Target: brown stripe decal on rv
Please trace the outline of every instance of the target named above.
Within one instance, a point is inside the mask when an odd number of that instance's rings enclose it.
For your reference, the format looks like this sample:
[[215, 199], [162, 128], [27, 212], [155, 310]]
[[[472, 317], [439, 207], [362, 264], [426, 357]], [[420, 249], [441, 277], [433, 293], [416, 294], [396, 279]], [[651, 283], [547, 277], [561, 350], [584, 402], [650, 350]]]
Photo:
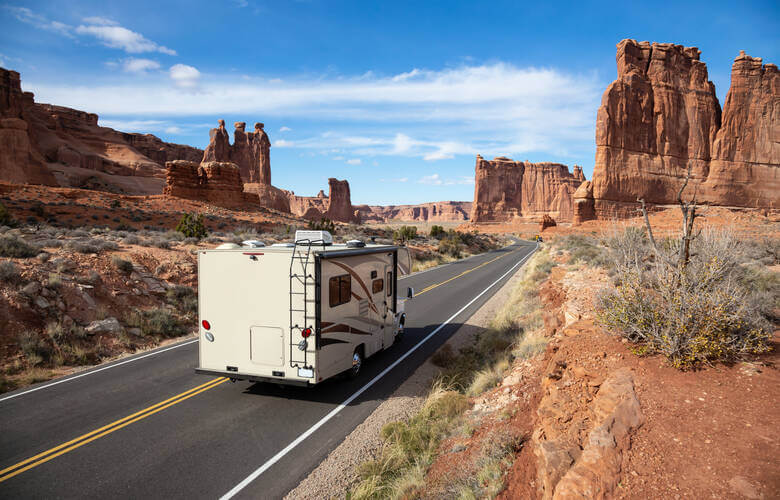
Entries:
[[371, 335], [371, 333], [358, 329], [342, 323], [340, 323], [328, 327], [328, 332], [321, 331], [322, 334], [329, 333], [347, 333], [365, 335]]

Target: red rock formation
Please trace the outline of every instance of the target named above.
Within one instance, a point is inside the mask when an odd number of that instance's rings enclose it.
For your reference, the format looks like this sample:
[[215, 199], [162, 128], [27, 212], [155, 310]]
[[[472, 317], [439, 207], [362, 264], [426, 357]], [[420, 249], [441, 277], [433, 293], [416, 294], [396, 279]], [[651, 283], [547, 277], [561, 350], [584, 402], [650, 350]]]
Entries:
[[544, 213], [542, 220], [540, 224], [540, 232], [543, 232], [546, 228], [551, 227], [556, 227], [557, 225], [556, 221], [548, 215]]
[[721, 111], [712, 82], [707, 81], [707, 66], [699, 60], [700, 51], [695, 47], [624, 40], [617, 45], [618, 78], [604, 93], [597, 117], [596, 138], [597, 151], [592, 186], [577, 193], [575, 222], [596, 218], [603, 219], [636, 215], [637, 199], [642, 198], [652, 204], [673, 204], [690, 164], [692, 174], [689, 196], [695, 191], [698, 201], [716, 205], [772, 208], [778, 205], [780, 154], [780, 111], [776, 108], [780, 94], [780, 81], [776, 65], [762, 65], [761, 60], [741, 54], [732, 66], [732, 86], [728, 94], [721, 127]]
[[288, 192], [290, 211], [297, 216], [312, 220], [318, 220], [323, 217], [336, 221], [350, 223], [360, 223], [359, 212], [352, 206], [348, 180], [338, 180], [334, 178], [328, 178], [329, 194], [326, 198], [322, 192], [314, 197], [297, 196], [292, 192]]
[[[158, 194], [163, 187], [164, 163], [169, 160], [180, 159], [197, 160], [202, 154], [201, 150], [187, 146], [167, 143], [152, 135], [129, 134], [98, 126], [98, 115], [64, 107], [35, 103], [33, 94], [21, 92], [19, 73], [0, 68], [0, 116], [18, 118], [25, 122], [31, 158], [26, 164], [18, 154], [17, 148], [23, 141], [19, 133], [21, 125], [13, 124], [14, 148], [3, 147], [0, 153], [5, 159], [0, 167], [0, 179], [22, 182], [79, 187], [89, 179], [97, 179], [104, 189], [131, 194]], [[0, 136], [9, 136], [9, 132], [1, 132]]]
[[45, 165], [45, 161], [35, 148], [27, 122], [29, 106], [33, 99], [31, 93], [22, 93], [19, 73], [0, 68], [0, 180], [16, 183], [24, 183], [50, 185], [57, 185], [56, 179], [48, 170]]
[[224, 206], [240, 206], [247, 202], [259, 204], [258, 196], [253, 193], [245, 193], [239, 170], [235, 164], [227, 162], [206, 162], [200, 163], [181, 160], [166, 162], [166, 185], [162, 194], [177, 197], [209, 202]]
[[270, 150], [270, 141], [263, 128], [263, 123], [256, 123], [254, 132], [245, 132], [246, 122], [235, 122], [234, 142], [231, 147], [228, 135], [225, 129], [224, 120], [219, 120], [219, 127], [210, 131], [210, 142], [203, 154], [202, 162], [218, 161], [223, 162], [232, 162], [238, 166], [244, 182], [271, 185]]
[[260, 183], [244, 183], [244, 191], [258, 196], [260, 205], [285, 213], [291, 213], [289, 198], [287, 192], [273, 186]]
[[470, 219], [475, 223], [507, 221], [516, 218], [527, 218], [540, 219], [545, 213], [563, 221], [570, 221], [573, 217], [573, 209], [572, 194], [585, 179], [580, 166], [574, 166], [572, 174], [566, 165], [551, 163], [516, 162], [508, 158], [498, 157], [489, 162], [478, 155], [476, 163], [475, 188], [475, 196]]
[[360, 205], [355, 207], [359, 213], [362, 221], [385, 222], [393, 220], [404, 221], [426, 221], [449, 222], [460, 222], [468, 220], [472, 209], [472, 202], [451, 201], [425, 203], [416, 205], [401, 205], [379, 206]]

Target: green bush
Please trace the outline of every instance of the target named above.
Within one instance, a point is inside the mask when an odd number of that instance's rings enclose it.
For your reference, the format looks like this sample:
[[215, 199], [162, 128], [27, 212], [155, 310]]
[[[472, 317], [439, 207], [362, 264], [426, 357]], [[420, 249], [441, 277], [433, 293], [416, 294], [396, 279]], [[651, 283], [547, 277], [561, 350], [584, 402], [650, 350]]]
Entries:
[[166, 298], [169, 304], [173, 305], [179, 311], [185, 314], [197, 313], [198, 303], [198, 299], [196, 291], [192, 287], [177, 285], [166, 291]]
[[307, 225], [307, 229], [312, 230], [318, 230], [327, 231], [331, 233], [335, 233], [336, 228], [334, 222], [327, 218], [322, 217], [319, 222], [315, 221], [309, 221]]
[[449, 255], [456, 258], [460, 258], [462, 254], [462, 244], [457, 236], [448, 236], [440, 240], [438, 247], [438, 253], [445, 255]]
[[165, 308], [157, 308], [146, 310], [132, 310], [125, 318], [125, 322], [128, 326], [133, 327], [140, 328], [144, 336], [172, 337], [185, 334], [186, 330], [175, 315], [169, 310]]
[[13, 262], [9, 261], [2, 261], [0, 264], [0, 282], [3, 282], [11, 284], [17, 283], [21, 280], [21, 276], [17, 267]]
[[34, 257], [38, 254], [40, 250], [38, 247], [31, 245], [18, 236], [9, 234], [0, 235], [0, 256], [8, 258], [29, 258]]
[[412, 239], [417, 238], [417, 226], [408, 226], [404, 225], [399, 228], [393, 232], [393, 240], [399, 242], [403, 244]]
[[195, 214], [185, 213], [180, 220], [174, 231], [181, 233], [184, 237], [201, 239], [208, 236], [208, 232], [204, 224], [202, 214]]
[[442, 226], [436, 225], [432, 225], [430, 231], [430, 236], [437, 239], [441, 239], [446, 233], [446, 232]]
[[132, 262], [123, 259], [115, 255], [111, 260], [112, 264], [121, 272], [126, 274], [130, 274], [134, 268]]

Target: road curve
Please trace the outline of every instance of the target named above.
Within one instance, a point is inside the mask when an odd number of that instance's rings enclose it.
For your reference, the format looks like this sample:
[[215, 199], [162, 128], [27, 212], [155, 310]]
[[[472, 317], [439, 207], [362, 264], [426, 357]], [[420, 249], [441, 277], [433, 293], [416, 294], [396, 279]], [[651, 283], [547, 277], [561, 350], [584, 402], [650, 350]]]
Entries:
[[403, 342], [367, 360], [362, 374], [356, 380], [335, 379], [309, 389], [237, 382], [196, 375], [197, 342], [191, 340], [106, 365], [51, 383], [0, 395], [0, 497], [104, 498], [108, 497], [195, 498], [279, 498], [293, 488], [464, 322], [469, 318], [536, 249], [534, 243], [519, 243], [405, 278], [399, 282], [399, 291], [411, 285], [418, 294], [407, 306], [407, 328]]

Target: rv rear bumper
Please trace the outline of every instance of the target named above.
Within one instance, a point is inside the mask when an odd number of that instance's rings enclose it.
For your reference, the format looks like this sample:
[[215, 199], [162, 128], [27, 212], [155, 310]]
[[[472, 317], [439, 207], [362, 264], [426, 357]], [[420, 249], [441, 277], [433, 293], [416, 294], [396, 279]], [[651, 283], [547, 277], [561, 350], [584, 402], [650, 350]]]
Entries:
[[215, 376], [221, 376], [235, 380], [245, 380], [255, 382], [263, 382], [287, 385], [307, 387], [315, 385], [308, 381], [292, 379], [258, 376], [234, 372], [213, 370], [200, 368], [196, 368], [195, 372], [199, 374]]

